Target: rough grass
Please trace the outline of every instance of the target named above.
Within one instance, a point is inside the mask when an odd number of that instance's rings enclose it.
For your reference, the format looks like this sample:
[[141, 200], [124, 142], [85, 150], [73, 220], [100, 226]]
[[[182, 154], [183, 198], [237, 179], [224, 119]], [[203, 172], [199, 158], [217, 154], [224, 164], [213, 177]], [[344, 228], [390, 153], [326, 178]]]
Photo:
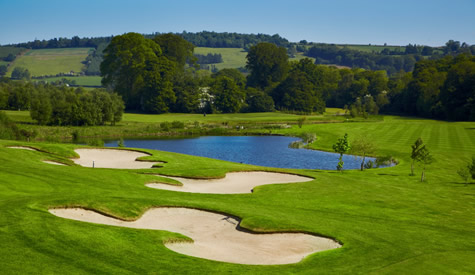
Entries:
[[[295, 184], [262, 186], [256, 188], [254, 194], [220, 195], [194, 194], [146, 188], [144, 183], [156, 181], [156, 177], [136, 171], [85, 168], [76, 166], [67, 167], [45, 164], [40, 161], [46, 159], [68, 162], [67, 157], [74, 157], [73, 145], [0, 141], [0, 205], [2, 212], [0, 219], [0, 270], [4, 273], [149, 273], [200, 274], [223, 273], [258, 274], [344, 274], [379, 273], [418, 274], [473, 273], [475, 252], [475, 184], [465, 186], [457, 176], [455, 169], [475, 153], [475, 123], [456, 123], [396, 117], [385, 117], [382, 121], [326, 124], [306, 124], [301, 128], [294, 126], [279, 133], [296, 135], [302, 132], [316, 132], [318, 139], [312, 147], [329, 150], [337, 138], [348, 132], [351, 139], [365, 133], [378, 146], [377, 155], [391, 154], [401, 160], [397, 167], [339, 173], [332, 171], [271, 169], [267, 170], [287, 171], [315, 177], [314, 181]], [[343, 248], [314, 254], [297, 264], [274, 266], [255, 266], [228, 264], [185, 256], [166, 249], [162, 243], [170, 239], [177, 240], [181, 235], [165, 231], [139, 230], [106, 226], [61, 219], [47, 212], [48, 207], [77, 206], [93, 209], [125, 219], [135, 219], [151, 206], [177, 206], [192, 207], [228, 213], [243, 218], [242, 227], [261, 231], [305, 231], [336, 238], [343, 243]], [[163, 174], [186, 176], [223, 176], [224, 172], [264, 168], [171, 153], [146, 150], [154, 155], [147, 158], [168, 162], [156, 170]], [[419, 183], [419, 177], [410, 177], [410, 146], [420, 135], [437, 161], [427, 169], [427, 182]], [[8, 145], [25, 145], [37, 147], [50, 153], [4, 148]]]
[[70, 80], [74, 80], [76, 83], [76, 85], [85, 86], [102, 86], [101, 79], [102, 81], [102, 77], [98, 76], [87, 76], [73, 77], [69, 77], [65, 76], [67, 77], [52, 77], [40, 79], [37, 79], [37, 81], [45, 81], [52, 82], [56, 81], [61, 80], [64, 78]]
[[31, 50], [16, 59], [11, 65], [7, 74], [9, 77], [15, 67], [23, 67], [29, 70], [32, 76], [55, 75], [59, 73], [69, 73], [70, 71], [79, 72], [82, 70], [85, 65], [81, 63], [87, 57], [88, 53], [92, 48], [61, 48], [57, 49], [47, 49]]

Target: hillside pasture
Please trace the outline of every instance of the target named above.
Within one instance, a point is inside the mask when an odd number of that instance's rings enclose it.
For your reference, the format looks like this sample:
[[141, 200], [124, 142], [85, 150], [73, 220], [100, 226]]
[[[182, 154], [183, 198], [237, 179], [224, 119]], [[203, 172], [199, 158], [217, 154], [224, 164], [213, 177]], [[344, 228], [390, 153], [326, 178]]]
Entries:
[[199, 54], [206, 55], [210, 53], [213, 54], [221, 54], [224, 62], [213, 64], [216, 68], [220, 70], [226, 68], [237, 68], [246, 66], [246, 60], [247, 52], [245, 52], [243, 48], [218, 48], [200, 47], [196, 47], [194, 51], [195, 54]]
[[74, 85], [83, 86], [102, 86], [101, 79], [102, 81], [102, 77], [98, 76], [84, 76], [74, 77], [65, 76], [61, 77], [51, 77], [39, 79], [35, 79], [35, 81], [47, 81], [48, 83], [62, 80], [63, 78], [69, 80], [73, 81], [73, 80], [77, 83]]
[[61, 73], [68, 73], [72, 71], [76, 73], [81, 72], [85, 65], [82, 63], [86, 58], [89, 52], [93, 48], [60, 48], [58, 49], [50, 49], [30, 50], [23, 55], [17, 58], [11, 65], [7, 74], [9, 77], [15, 67], [24, 67], [30, 71], [31, 76], [55, 75]]

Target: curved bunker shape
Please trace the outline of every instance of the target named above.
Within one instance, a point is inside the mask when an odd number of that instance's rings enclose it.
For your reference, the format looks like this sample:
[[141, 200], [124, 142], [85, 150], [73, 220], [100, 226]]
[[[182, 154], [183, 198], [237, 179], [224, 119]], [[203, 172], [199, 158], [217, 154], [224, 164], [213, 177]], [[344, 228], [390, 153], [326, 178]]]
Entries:
[[315, 252], [337, 248], [342, 246], [333, 240], [304, 233], [281, 233], [259, 234], [251, 233], [238, 228], [240, 220], [230, 216], [200, 210], [185, 208], [152, 208], [136, 221], [128, 222], [105, 216], [96, 212], [79, 208], [71, 208], [69, 209], [50, 209], [49, 212], [60, 217], [87, 222], [132, 228], [145, 229], [165, 230], [179, 233], [192, 238], [195, 242], [165, 243], [166, 247], [181, 254], [218, 261], [242, 264], [263, 265], [284, 264], [297, 263], [307, 256]]
[[230, 173], [227, 173], [224, 178], [216, 179], [196, 179], [162, 176], [179, 181], [184, 185], [180, 186], [161, 183], [151, 183], [145, 185], [152, 188], [174, 191], [198, 193], [231, 194], [244, 193], [251, 193], [254, 187], [262, 185], [292, 183], [312, 181], [312, 178], [289, 174], [270, 172], [234, 172]]
[[41, 161], [48, 164], [49, 164], [61, 166], [67, 166], [66, 164], [54, 161], [46, 160]]
[[81, 157], [77, 159], [71, 159], [77, 164], [85, 167], [89, 167], [104, 168], [129, 169], [138, 169], [151, 168], [154, 164], [159, 162], [139, 161], [135, 160], [140, 157], [149, 156], [149, 154], [128, 150], [106, 149], [75, 149], [74, 151]]
[[23, 146], [9, 146], [6, 148], [19, 149], [34, 151], [39, 151], [36, 149], [31, 147]]

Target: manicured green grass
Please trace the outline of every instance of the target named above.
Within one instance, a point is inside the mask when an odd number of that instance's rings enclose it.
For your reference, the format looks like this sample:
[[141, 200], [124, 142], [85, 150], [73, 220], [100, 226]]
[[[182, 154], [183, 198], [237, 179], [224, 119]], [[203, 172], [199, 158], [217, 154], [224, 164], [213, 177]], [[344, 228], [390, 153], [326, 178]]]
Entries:
[[223, 59], [223, 63], [214, 64], [218, 69], [229, 68], [237, 68], [246, 66], [246, 59], [247, 53], [241, 48], [215, 48], [199, 47], [194, 48], [194, 53], [201, 54], [205, 55], [209, 53], [216, 54], [221, 54]]
[[[151, 170], [135, 171], [85, 168], [77, 166], [64, 167], [46, 164], [40, 160], [54, 160], [72, 164], [67, 158], [74, 156], [73, 145], [0, 141], [0, 206], [2, 210], [0, 217], [0, 270], [4, 273], [140, 273], [209, 274], [222, 273], [267, 274], [359, 274], [363, 273], [432, 274], [470, 274], [475, 270], [475, 184], [465, 186], [457, 176], [456, 169], [475, 154], [475, 123], [462, 122], [456, 123], [386, 116], [382, 121], [321, 124], [305, 124], [301, 129], [294, 125], [291, 129], [276, 130], [281, 134], [296, 135], [303, 132], [316, 132], [318, 139], [312, 147], [330, 151], [333, 143], [347, 131], [351, 139], [365, 133], [378, 147], [376, 155], [392, 154], [401, 162], [397, 167], [339, 173], [332, 171], [269, 169], [287, 171], [314, 177], [314, 181], [295, 184], [260, 186], [251, 194], [222, 195], [193, 194], [147, 188], [143, 184], [155, 180], [155, 176], [142, 174]], [[170, 232], [121, 228], [80, 222], [58, 218], [47, 212], [48, 207], [78, 206], [93, 209], [125, 219], [134, 219], [152, 206], [185, 206], [228, 213], [243, 218], [242, 227], [260, 231], [306, 231], [336, 238], [344, 244], [342, 248], [311, 255], [299, 264], [268, 266], [255, 266], [228, 264], [190, 257], [170, 251], [162, 245], [163, 241], [181, 236]], [[228, 171], [267, 169], [210, 159], [150, 150], [144, 150], [153, 154], [149, 159], [167, 161], [157, 172], [170, 175], [195, 176], [222, 176]], [[410, 146], [420, 135], [437, 160], [427, 169], [427, 182], [419, 182], [420, 167], [415, 168], [418, 176], [410, 176]], [[7, 145], [27, 145], [39, 148], [47, 152], [37, 152], [6, 148]]]
[[71, 70], [77, 73], [81, 71], [84, 66], [81, 62], [85, 60], [91, 48], [62, 48], [58, 49], [49, 49], [31, 50], [15, 60], [9, 68], [9, 72], [7, 74], [9, 77], [15, 67], [23, 67], [28, 69], [32, 76], [55, 75], [59, 73], [69, 73]]
[[76, 83], [76, 85], [85, 86], [102, 86], [101, 82], [102, 78], [103, 77], [97, 76], [82, 76], [78, 77], [52, 77], [48, 78], [38, 79], [38, 81], [45, 81], [52, 82], [56, 81], [61, 80], [64, 78], [70, 80], [74, 80]]

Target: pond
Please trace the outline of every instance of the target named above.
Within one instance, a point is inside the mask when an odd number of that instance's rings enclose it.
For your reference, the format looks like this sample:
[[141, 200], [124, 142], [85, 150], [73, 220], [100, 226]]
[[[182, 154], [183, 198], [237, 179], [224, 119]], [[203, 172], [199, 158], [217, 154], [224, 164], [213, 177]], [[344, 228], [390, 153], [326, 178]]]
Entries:
[[[137, 139], [125, 139], [124, 143], [126, 147], [137, 148], [152, 149], [186, 154], [242, 163], [269, 167], [284, 168], [309, 169], [336, 170], [339, 154], [320, 151], [304, 149], [292, 149], [287, 146], [292, 142], [300, 140], [299, 138], [279, 136], [200, 136], [202, 137], [184, 138]], [[348, 155], [344, 155], [344, 169], [360, 169], [361, 158]], [[105, 143], [105, 147], [117, 147], [118, 140], [110, 140]], [[367, 161], [376, 159], [366, 157]]]

